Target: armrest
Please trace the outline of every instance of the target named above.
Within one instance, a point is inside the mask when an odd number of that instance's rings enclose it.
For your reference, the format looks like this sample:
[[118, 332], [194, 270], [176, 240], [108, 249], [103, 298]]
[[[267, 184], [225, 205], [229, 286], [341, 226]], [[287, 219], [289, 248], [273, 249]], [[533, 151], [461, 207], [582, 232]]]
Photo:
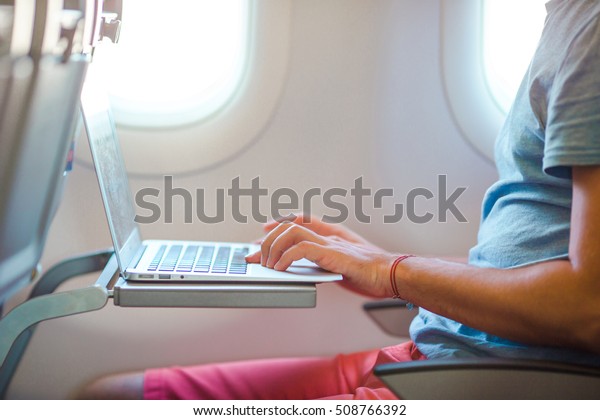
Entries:
[[401, 299], [389, 299], [385, 300], [368, 302], [363, 305], [363, 308], [370, 318], [386, 333], [397, 337], [408, 337], [408, 332], [410, 324], [418, 311], [409, 309], [409, 303]]
[[423, 361], [389, 364], [376, 367], [375, 373], [398, 397], [406, 399], [508, 399], [512, 400], [531, 399], [600, 399], [600, 368], [595, 368], [554, 362], [498, 359], [472, 359], [468, 360]]

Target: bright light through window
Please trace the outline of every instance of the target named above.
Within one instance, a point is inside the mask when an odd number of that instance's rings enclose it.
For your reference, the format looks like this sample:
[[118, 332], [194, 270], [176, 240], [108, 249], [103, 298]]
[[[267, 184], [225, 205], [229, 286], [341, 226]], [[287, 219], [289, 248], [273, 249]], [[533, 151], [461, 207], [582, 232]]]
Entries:
[[123, 21], [120, 42], [113, 46], [106, 43], [96, 50], [95, 65], [101, 66], [106, 78], [115, 118], [122, 125], [137, 127], [160, 127], [181, 125], [199, 121], [220, 109], [232, 98], [240, 84], [247, 58], [249, 26], [250, 21], [248, 0], [128, 0], [123, 2]]
[[526, 71], [542, 31], [546, 12], [544, 5], [548, 0], [485, 0], [484, 4], [483, 47], [484, 68], [488, 85], [495, 100], [503, 111], [508, 112], [520, 83]]

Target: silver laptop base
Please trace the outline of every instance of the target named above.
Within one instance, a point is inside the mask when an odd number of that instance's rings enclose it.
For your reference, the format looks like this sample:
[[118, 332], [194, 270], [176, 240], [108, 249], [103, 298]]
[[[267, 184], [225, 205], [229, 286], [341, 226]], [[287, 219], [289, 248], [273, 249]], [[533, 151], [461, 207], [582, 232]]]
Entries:
[[308, 308], [316, 306], [316, 289], [315, 285], [265, 284], [233, 284], [229, 283], [199, 284], [189, 284], [181, 285], [129, 282], [120, 277], [114, 287], [113, 296], [115, 305], [125, 307], [195, 307], [218, 308]]

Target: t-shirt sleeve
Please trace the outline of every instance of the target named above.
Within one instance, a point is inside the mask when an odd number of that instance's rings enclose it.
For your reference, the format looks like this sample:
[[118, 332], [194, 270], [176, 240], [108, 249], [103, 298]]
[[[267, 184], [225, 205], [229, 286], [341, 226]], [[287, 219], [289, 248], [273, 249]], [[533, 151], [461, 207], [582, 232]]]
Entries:
[[600, 165], [600, 17], [597, 16], [591, 20], [574, 40], [564, 60], [555, 77], [549, 97], [543, 164], [544, 171], [551, 175], [563, 178], [571, 178], [571, 166], [586, 165]]

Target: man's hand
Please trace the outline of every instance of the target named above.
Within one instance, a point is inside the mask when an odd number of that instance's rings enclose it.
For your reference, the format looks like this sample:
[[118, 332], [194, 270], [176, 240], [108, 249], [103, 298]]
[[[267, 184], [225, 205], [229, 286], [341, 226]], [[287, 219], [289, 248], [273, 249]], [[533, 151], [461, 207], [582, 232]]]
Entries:
[[383, 252], [384, 250], [371, 243], [361, 236], [342, 225], [326, 223], [313, 216], [300, 214], [298, 215], [283, 219], [279, 221], [275, 220], [265, 224], [264, 227], [265, 232], [269, 233], [283, 222], [288, 221], [308, 229], [319, 235], [332, 238], [335, 238]]
[[277, 270], [284, 271], [295, 261], [305, 258], [313, 262], [322, 268], [329, 271], [342, 274], [344, 278], [343, 285], [354, 291], [375, 297], [388, 297], [393, 295], [389, 280], [389, 271], [395, 256], [384, 251], [347, 229], [335, 225], [331, 225], [304, 217], [300, 216], [294, 221], [272, 222], [265, 226], [267, 234], [261, 243], [261, 250], [245, 258], [250, 263], [260, 263], [264, 266]]

